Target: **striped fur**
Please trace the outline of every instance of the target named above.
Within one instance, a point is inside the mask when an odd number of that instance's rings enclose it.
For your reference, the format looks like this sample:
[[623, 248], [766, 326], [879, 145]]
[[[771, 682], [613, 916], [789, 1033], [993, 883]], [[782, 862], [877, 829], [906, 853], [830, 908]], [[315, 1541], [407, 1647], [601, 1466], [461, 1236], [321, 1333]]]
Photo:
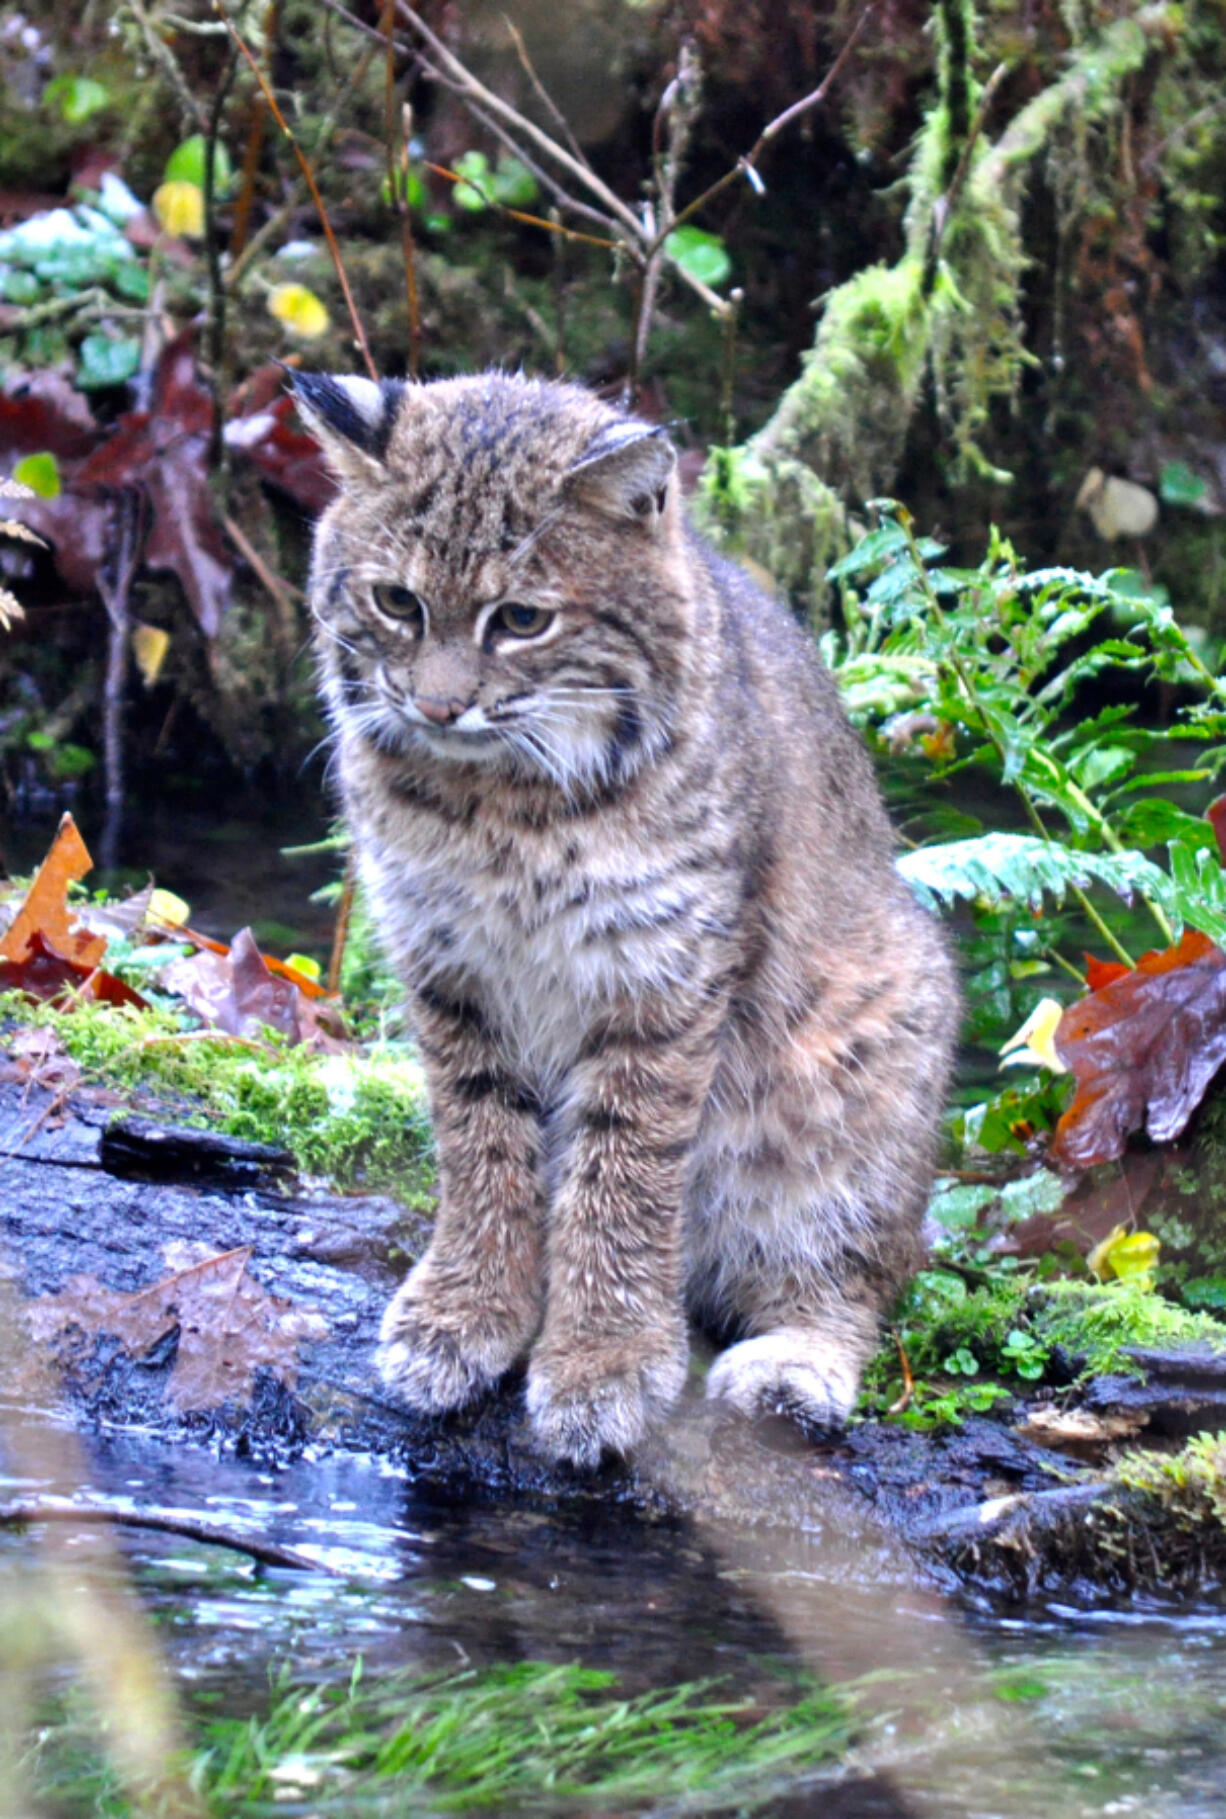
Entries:
[[944, 943], [894, 873], [891, 836], [869, 765], [807, 640], [784, 611], [686, 529], [666, 440], [575, 388], [492, 374], [381, 393], [367, 382], [316, 385], [299, 403], [331, 450], [345, 491], [318, 524], [312, 585], [320, 670], [344, 800], [377, 922], [405, 986], [429, 1078], [440, 1165], [441, 1206], [432, 1243], [387, 1311], [379, 1362], [387, 1384], [416, 1409], [459, 1407], [526, 1358], [528, 1408], [543, 1447], [582, 1464], [628, 1448], [679, 1392], [687, 1365], [686, 1310], [727, 1342], [707, 1388], [745, 1411], [780, 1410], [816, 1428], [846, 1417], [886, 1299], [913, 1265], [956, 1018], [956, 990]]

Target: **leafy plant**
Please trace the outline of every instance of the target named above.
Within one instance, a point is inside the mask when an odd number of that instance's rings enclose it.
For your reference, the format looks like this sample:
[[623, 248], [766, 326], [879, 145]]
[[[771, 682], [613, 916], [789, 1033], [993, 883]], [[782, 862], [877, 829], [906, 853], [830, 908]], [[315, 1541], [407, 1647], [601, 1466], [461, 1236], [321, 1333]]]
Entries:
[[[936, 784], [974, 768], [1011, 796], [1030, 834], [989, 832], [918, 849], [901, 866], [925, 900], [970, 897], [992, 907], [1073, 898], [1117, 959], [1132, 959], [1087, 894], [1096, 884], [1141, 901], [1167, 943], [1185, 922], [1216, 940], [1226, 939], [1226, 883], [1219, 882], [1214, 829], [1165, 793], [1210, 785], [1226, 762], [1226, 682], [1212, 673], [1164, 599], [1145, 590], [1127, 570], [1099, 577], [1066, 568], [1024, 572], [1011, 546], [995, 532], [978, 569], [940, 567], [941, 545], [917, 537], [908, 512], [893, 501], [878, 501], [884, 522], [830, 571], [843, 588], [843, 626], [822, 641], [853, 716], [882, 744], [922, 755]], [[1085, 688], [1113, 672], [1130, 673], [1133, 688], [1151, 679], [1193, 687], [1198, 698], [1181, 703], [1171, 724], [1157, 729], [1140, 724], [1136, 705], [1113, 704], [1082, 714]], [[1166, 867], [1145, 855], [1165, 844]], [[1170, 754], [1191, 747], [1180, 762]]]

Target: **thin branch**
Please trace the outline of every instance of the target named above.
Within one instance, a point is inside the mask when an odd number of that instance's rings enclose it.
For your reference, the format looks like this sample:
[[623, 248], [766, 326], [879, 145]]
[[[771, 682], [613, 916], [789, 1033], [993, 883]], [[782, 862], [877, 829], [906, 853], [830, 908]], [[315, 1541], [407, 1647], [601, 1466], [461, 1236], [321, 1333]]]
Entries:
[[224, 12], [220, 0], [213, 0], [214, 6], [224, 20], [231, 37], [252, 71], [268, 106], [284, 136], [288, 139], [316, 207], [342, 291], [356, 339], [370, 378], [377, 383], [378, 375], [350, 286], [333, 228], [310, 163], [285, 119], [265, 75], [248, 47]]
[[763, 129], [751, 150], [696, 198], [679, 211], [672, 224], [674, 228], [690, 218], [738, 178], [756, 170], [757, 161], [770, 142], [795, 120], [824, 101], [832, 85], [839, 75], [876, 10], [876, 0], [870, 0], [827, 74], [815, 90], [791, 105], [777, 116]]
[[173, 52], [164, 39], [160, 37], [141, 0], [127, 0], [127, 7], [139, 26], [150, 56], [160, 66], [178, 97], [183, 112], [202, 134], [208, 133], [208, 120], [204, 107], [193, 93]]
[[461, 96], [474, 96], [487, 111], [501, 118], [518, 133], [525, 135], [599, 200], [626, 232], [632, 244], [640, 245], [644, 238], [642, 226], [632, 210], [590, 169], [542, 130], [478, 81], [425, 23], [406, 0], [395, 0], [398, 11], [425, 42], [440, 67], [434, 74]]
[[567, 119], [554, 101], [541, 81], [529, 57], [521, 32], [509, 16], [504, 13], [503, 21], [512, 38], [520, 62], [536, 94], [561, 131], [572, 154], [586, 169], [591, 170], [590, 163], [575, 137]]
[[104, 1505], [40, 1500], [0, 1505], [0, 1527], [21, 1527], [48, 1522], [83, 1525], [123, 1526], [156, 1531], [244, 1553], [262, 1564], [338, 1575], [332, 1566], [294, 1550], [211, 1523], [157, 1509], [121, 1510]]
[[522, 146], [497, 122], [470, 99], [466, 104], [472, 117], [524, 164], [525, 168], [547, 189], [559, 205], [615, 234], [619, 231], [618, 223], [610, 216], [571, 196], [554, 178], [535, 162]]
[[621, 250], [624, 242], [588, 235], [542, 217], [503, 204], [490, 194], [477, 177], [460, 173], [424, 159], [422, 167], [456, 185], [465, 184], [480, 195], [485, 205], [493, 211], [514, 220], [540, 228], [568, 239], [612, 250]]
[[974, 120], [968, 133], [956, 168], [945, 193], [937, 198], [933, 208], [930, 239], [925, 274], [925, 290], [929, 288], [937, 265], [941, 241], [949, 221], [953, 215], [970, 170], [972, 154], [985, 125], [992, 103], [1008, 71], [1008, 66], [1002, 62], [995, 69], [981, 93]]

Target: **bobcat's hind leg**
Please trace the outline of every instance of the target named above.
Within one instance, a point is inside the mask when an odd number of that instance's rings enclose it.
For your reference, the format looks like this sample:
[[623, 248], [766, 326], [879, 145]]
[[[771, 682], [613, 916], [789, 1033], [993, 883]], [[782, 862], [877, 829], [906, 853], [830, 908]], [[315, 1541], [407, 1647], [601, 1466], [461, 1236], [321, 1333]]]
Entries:
[[819, 1432], [843, 1426], [857, 1397], [862, 1369], [875, 1347], [877, 1321], [870, 1311], [833, 1306], [793, 1317], [788, 1323], [757, 1331], [733, 1344], [716, 1359], [707, 1379], [707, 1396], [727, 1402], [749, 1417], [777, 1414], [790, 1418], [806, 1431]]

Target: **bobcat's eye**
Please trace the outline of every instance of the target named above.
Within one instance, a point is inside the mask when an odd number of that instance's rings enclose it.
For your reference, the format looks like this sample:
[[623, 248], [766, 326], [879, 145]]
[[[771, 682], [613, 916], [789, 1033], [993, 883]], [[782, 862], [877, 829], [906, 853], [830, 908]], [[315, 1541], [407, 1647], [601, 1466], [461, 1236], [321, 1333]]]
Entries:
[[385, 616], [403, 622], [411, 628], [424, 628], [425, 614], [423, 604], [415, 592], [401, 584], [382, 582], [374, 585], [372, 593], [375, 604]]
[[492, 630], [508, 632], [516, 638], [529, 639], [538, 636], [554, 622], [556, 614], [546, 609], [510, 602], [499, 607], [492, 619]]

